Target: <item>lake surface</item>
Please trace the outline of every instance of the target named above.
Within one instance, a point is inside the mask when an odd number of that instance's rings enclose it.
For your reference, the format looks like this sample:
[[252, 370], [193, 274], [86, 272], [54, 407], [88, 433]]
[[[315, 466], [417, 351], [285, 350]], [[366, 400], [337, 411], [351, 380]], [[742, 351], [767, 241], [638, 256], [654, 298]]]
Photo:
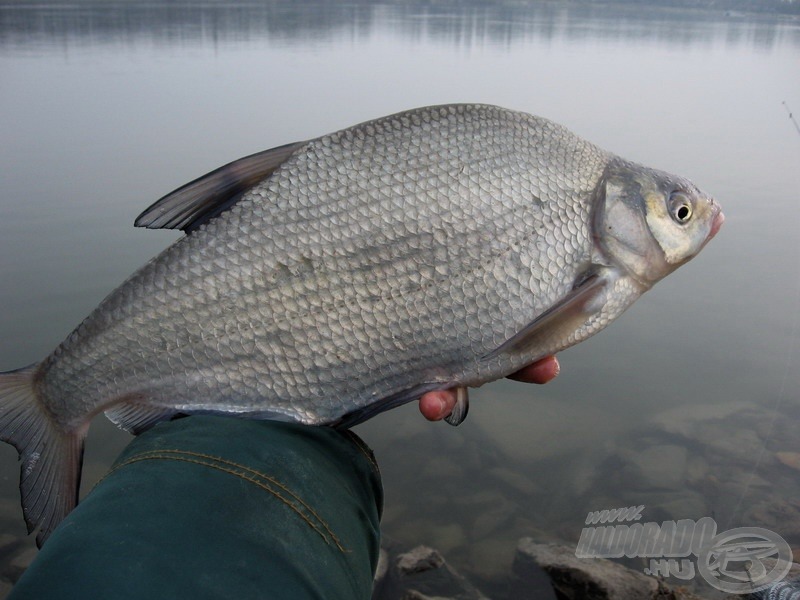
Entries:
[[[0, 5], [0, 371], [41, 360], [126, 276], [177, 237], [173, 232], [133, 229], [132, 220], [155, 199], [217, 166], [245, 155], [415, 106], [455, 102], [487, 102], [544, 116], [629, 159], [689, 177], [720, 200], [727, 218], [724, 229], [697, 259], [662, 282], [607, 331], [561, 355], [562, 375], [544, 388], [503, 381], [472, 391], [470, 416], [460, 428], [426, 423], [413, 404], [380, 416], [356, 430], [375, 449], [386, 488], [385, 535], [406, 545], [431, 544], [489, 593], [502, 594], [517, 540], [524, 535], [576, 544], [589, 511], [643, 504], [645, 521], [715, 518], [720, 531], [741, 526], [769, 528], [800, 549], [800, 397], [800, 132], [788, 114], [800, 115], [800, 22], [715, 14], [540, 4], [505, 7], [360, 4], [79, 4], [26, 5]], [[23, 536], [15, 451], [0, 447], [0, 535]], [[84, 490], [89, 490], [130, 438], [97, 418], [88, 442]], [[0, 573], [6, 572], [13, 553], [5, 552]]]

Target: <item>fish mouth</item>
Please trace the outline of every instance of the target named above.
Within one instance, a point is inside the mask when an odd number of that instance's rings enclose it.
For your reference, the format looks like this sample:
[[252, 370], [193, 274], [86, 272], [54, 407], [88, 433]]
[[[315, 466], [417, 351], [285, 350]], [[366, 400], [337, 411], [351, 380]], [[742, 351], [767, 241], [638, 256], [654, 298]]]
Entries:
[[722, 226], [725, 220], [724, 213], [719, 209], [714, 219], [708, 236], [707, 241], [712, 239], [715, 236]]

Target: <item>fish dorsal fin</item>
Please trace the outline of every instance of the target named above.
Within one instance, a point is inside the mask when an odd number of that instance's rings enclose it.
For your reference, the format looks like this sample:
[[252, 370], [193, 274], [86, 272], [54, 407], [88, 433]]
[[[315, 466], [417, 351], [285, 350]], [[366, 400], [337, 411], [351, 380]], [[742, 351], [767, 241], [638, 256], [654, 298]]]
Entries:
[[272, 174], [276, 170], [297, 150], [307, 142], [297, 142], [257, 153], [229, 163], [177, 189], [158, 200], [138, 216], [134, 226], [155, 229], [180, 229], [188, 233], [232, 206], [240, 199], [243, 193]]
[[574, 331], [594, 312], [595, 302], [599, 295], [603, 295], [609, 282], [607, 278], [593, 272], [579, 279], [579, 283], [561, 300], [536, 318], [519, 332], [493, 351], [482, 357], [482, 361], [488, 361], [504, 354], [521, 354], [537, 346], [543, 339], [557, 334], [560, 329], [567, 331]]

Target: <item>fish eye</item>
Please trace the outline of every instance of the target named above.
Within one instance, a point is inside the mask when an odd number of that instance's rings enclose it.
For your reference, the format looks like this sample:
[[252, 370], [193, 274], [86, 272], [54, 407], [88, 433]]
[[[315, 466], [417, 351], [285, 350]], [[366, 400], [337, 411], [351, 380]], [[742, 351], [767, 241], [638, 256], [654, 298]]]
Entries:
[[670, 204], [670, 213], [675, 221], [680, 224], [685, 224], [691, 219], [693, 212], [692, 204], [688, 197], [684, 193], [678, 192], [674, 192], [670, 197], [669, 206]]

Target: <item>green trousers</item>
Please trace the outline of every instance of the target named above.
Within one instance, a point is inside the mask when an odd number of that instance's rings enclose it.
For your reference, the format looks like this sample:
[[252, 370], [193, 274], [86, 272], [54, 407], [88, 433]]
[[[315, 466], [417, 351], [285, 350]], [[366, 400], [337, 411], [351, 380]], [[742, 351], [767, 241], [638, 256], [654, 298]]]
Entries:
[[292, 424], [197, 415], [158, 425], [132, 441], [103, 480], [58, 527], [8, 597], [13, 600], [86, 599], [182, 599], [223, 598], [242, 599], [369, 599], [379, 548], [379, 520], [383, 502], [380, 476], [371, 451], [352, 433]]

